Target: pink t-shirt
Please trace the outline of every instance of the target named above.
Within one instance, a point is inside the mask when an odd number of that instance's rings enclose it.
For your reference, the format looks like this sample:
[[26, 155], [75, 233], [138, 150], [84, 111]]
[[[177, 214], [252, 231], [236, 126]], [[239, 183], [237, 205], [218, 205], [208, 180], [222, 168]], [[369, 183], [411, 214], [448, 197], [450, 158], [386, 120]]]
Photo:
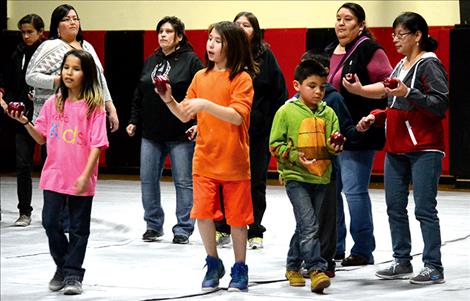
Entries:
[[[47, 152], [47, 157], [42, 171], [39, 185], [41, 189], [47, 190], [70, 195], [76, 195], [74, 185], [75, 181], [83, 171], [86, 166], [88, 158], [92, 148], [106, 149], [109, 145], [107, 136], [106, 125], [106, 116], [104, 108], [98, 108], [87, 117], [87, 106], [84, 100], [78, 101], [74, 101], [66, 100], [63, 114], [58, 113], [55, 107], [56, 96], [54, 95], [48, 99], [42, 108], [36, 121], [35, 128], [46, 138]], [[85, 192], [80, 195], [87, 196], [93, 196], [95, 191], [98, 167], [98, 162], [97, 162]]]

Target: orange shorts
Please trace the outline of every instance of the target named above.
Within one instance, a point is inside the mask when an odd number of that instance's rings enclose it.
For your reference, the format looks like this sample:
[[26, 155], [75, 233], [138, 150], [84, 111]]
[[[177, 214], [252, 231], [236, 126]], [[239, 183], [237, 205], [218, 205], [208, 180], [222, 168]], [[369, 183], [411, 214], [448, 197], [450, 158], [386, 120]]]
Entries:
[[236, 181], [229, 181], [217, 180], [198, 175], [193, 175], [193, 193], [194, 201], [190, 216], [192, 219], [200, 219], [221, 220], [224, 216], [221, 209], [220, 195], [220, 186], [222, 187], [224, 204], [225, 217], [228, 225], [240, 227], [254, 223], [251, 193], [251, 185], [250, 180]]

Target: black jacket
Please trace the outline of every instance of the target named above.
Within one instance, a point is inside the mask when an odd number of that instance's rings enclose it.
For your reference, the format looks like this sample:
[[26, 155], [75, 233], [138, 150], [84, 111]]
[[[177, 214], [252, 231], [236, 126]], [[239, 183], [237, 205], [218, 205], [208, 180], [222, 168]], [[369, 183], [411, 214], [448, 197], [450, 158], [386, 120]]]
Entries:
[[32, 93], [33, 88], [26, 84], [25, 75], [28, 64], [33, 54], [40, 44], [41, 40], [30, 46], [28, 46], [23, 43], [19, 44], [13, 53], [7, 66], [4, 77], [5, 91], [4, 99], [7, 103], [12, 102], [23, 102], [25, 105], [25, 116], [30, 120], [32, 119], [33, 111], [33, 101], [29, 98], [28, 94]]
[[288, 97], [287, 90], [283, 74], [278, 63], [271, 50], [266, 47], [262, 53], [255, 59], [259, 65], [260, 69], [260, 73], [253, 79], [254, 94], [250, 120], [250, 127], [249, 129], [250, 139], [258, 137], [265, 137], [269, 136], [273, 119], [276, 112], [279, 107], [284, 104]]
[[131, 108], [131, 117], [129, 123], [136, 125], [142, 129], [142, 137], [148, 139], [156, 141], [183, 141], [187, 140], [185, 131], [194, 124], [194, 120], [187, 123], [182, 123], [177, 117], [173, 115], [154, 90], [154, 85], [152, 79], [155, 75], [162, 74], [168, 75], [172, 89], [172, 94], [177, 101], [181, 101], [185, 98], [188, 88], [196, 72], [204, 67], [196, 54], [188, 46], [183, 46], [166, 57], [161, 50], [158, 50], [147, 58], [144, 64], [138, 84], [135, 90]]
[[[343, 62], [342, 79], [348, 73], [356, 73], [360, 79], [363, 86], [371, 83], [367, 70], [367, 66], [375, 52], [381, 48], [378, 44], [370, 39], [368, 39], [359, 44], [352, 54]], [[349, 93], [342, 85], [340, 91], [344, 99], [344, 102], [351, 116], [353, 124], [357, 124], [361, 118], [368, 115], [373, 109], [385, 109], [386, 105], [386, 99], [371, 99]], [[380, 150], [384, 147], [385, 141], [385, 133], [384, 128], [375, 127], [371, 127], [371, 129], [359, 136], [360, 140], [355, 143], [351, 140], [347, 140], [344, 148], [347, 150]], [[357, 39], [346, 45], [346, 50], [354, 45]], [[330, 46], [327, 51], [331, 58], [334, 48]]]

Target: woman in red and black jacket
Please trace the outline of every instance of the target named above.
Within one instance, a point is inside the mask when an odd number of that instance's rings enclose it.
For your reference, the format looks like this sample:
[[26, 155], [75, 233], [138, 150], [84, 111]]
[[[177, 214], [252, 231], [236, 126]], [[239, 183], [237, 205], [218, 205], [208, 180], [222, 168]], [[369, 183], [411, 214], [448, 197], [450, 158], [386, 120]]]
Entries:
[[382, 88], [382, 93], [370, 93], [371, 97], [379, 97], [384, 94], [388, 95], [388, 108], [384, 110], [375, 110], [359, 122], [357, 128], [362, 131], [368, 130], [371, 124], [380, 125], [386, 124], [386, 155], [384, 171], [385, 191], [392, 241], [394, 262], [390, 267], [375, 273], [379, 278], [396, 279], [411, 276], [413, 271], [411, 263], [411, 238], [407, 210], [409, 186], [412, 182], [416, 218], [420, 223], [424, 244], [423, 257], [424, 267], [419, 274], [411, 278], [410, 283], [423, 284], [444, 283], [444, 276], [440, 249], [441, 245], [440, 226], [436, 208], [438, 184], [444, 155], [444, 132], [442, 123], [449, 104], [448, 78], [443, 66], [433, 51], [437, 48], [437, 42], [429, 35], [426, 21], [418, 13], [406, 12], [396, 18], [393, 24], [394, 32], [392, 36], [397, 52], [406, 56], [396, 66], [391, 76], [397, 83], [396, 87], [380, 83], [362, 87], [359, 83], [349, 89], [353, 93], [367, 93], [378, 87]]

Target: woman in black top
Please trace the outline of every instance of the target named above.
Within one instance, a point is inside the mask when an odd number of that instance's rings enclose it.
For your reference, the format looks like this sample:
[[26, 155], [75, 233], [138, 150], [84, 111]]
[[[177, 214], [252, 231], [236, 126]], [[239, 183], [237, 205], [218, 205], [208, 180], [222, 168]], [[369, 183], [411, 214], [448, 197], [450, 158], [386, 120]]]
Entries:
[[176, 211], [177, 223], [173, 228], [174, 237], [173, 243], [186, 244], [194, 229], [194, 221], [189, 218], [190, 211], [193, 203], [192, 178], [192, 160], [194, 149], [194, 142], [188, 139], [185, 132], [193, 125], [193, 121], [186, 123], [179, 121], [168, 109], [154, 89], [154, 80], [157, 75], [164, 75], [169, 77], [174, 98], [178, 101], [183, 100], [194, 75], [203, 65], [185, 36], [183, 22], [176, 17], [167, 16], [158, 22], [156, 29], [158, 38], [159, 48], [145, 61], [138, 85], [134, 94], [130, 121], [126, 129], [129, 136], [133, 136], [139, 126], [142, 131], [140, 175], [141, 179], [142, 199], [144, 210], [144, 219], [147, 224], [147, 230], [143, 235], [143, 241], [155, 241], [163, 235], [164, 212], [161, 204], [160, 179], [165, 163], [165, 158], [169, 153], [176, 192]]

